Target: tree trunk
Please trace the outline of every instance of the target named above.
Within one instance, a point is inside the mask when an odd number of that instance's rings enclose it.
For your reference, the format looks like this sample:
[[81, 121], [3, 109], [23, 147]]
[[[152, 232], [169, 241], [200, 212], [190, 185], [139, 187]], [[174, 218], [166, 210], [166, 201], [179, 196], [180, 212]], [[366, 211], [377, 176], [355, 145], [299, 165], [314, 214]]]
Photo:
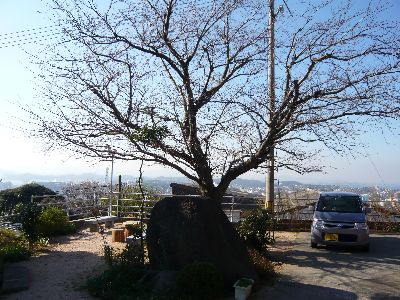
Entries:
[[218, 203], [222, 203], [223, 201], [223, 196], [225, 195], [226, 191], [226, 189], [222, 190], [223, 189], [213, 186], [211, 187], [200, 187], [200, 190], [203, 196], [208, 198], [212, 200], [213, 202]]

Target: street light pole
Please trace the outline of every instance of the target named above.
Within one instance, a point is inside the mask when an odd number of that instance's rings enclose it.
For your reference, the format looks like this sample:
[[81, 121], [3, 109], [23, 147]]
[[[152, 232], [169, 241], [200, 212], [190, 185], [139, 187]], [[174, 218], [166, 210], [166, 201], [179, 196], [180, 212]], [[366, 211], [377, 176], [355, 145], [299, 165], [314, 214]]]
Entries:
[[[271, 123], [273, 119], [275, 108], [275, 43], [274, 26], [276, 14], [275, 15], [274, 0], [269, 0], [269, 31], [270, 35], [269, 48], [269, 56], [268, 69], [269, 73], [268, 84], [269, 110], [269, 116], [270, 132], [272, 129]], [[275, 210], [274, 209], [274, 173], [275, 169], [274, 158], [274, 147], [275, 146], [271, 145], [268, 156], [267, 161], [266, 188], [266, 194], [265, 192], [266, 199], [265, 208], [271, 211]]]

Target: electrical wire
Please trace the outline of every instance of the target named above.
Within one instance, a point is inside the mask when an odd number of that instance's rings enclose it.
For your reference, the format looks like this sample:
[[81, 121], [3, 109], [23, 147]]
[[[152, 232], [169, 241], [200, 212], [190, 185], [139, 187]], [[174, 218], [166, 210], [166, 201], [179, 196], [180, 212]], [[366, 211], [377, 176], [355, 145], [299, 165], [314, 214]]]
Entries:
[[[62, 30], [61, 23], [57, 25], [52, 25], [35, 28], [31, 28], [14, 32], [0, 34], [0, 49], [11, 47], [16, 47], [29, 44], [39, 43], [56, 39], [58, 35], [59, 37], [63, 34]], [[180, 10], [187, 8], [191, 6], [196, 6], [202, 8], [208, 7], [217, 2], [212, 0], [208, 0], [200, 2], [187, 0], [188, 1], [179, 1], [177, 5], [177, 9]], [[223, 0], [221, 4], [226, 4], [232, 1]], [[115, 13], [114, 16], [118, 16]], [[62, 42], [68, 42], [67, 40]]]
[[52, 40], [61, 35], [62, 31], [60, 30], [58, 25], [52, 25], [48, 26], [36, 28], [32, 28], [15, 32], [0, 34], [0, 49], [11, 47], [21, 46], [23, 45], [43, 42], [47, 40]]
[[51, 25], [47, 26], [36, 28], [27, 29], [19, 31], [8, 33], [6, 33], [0, 34], [0, 40], [3, 37], [11, 35], [19, 35], [20, 33], [24, 33], [24, 34], [28, 32], [36, 31], [44, 29], [52, 28], [56, 27], [59, 27], [59, 25]]

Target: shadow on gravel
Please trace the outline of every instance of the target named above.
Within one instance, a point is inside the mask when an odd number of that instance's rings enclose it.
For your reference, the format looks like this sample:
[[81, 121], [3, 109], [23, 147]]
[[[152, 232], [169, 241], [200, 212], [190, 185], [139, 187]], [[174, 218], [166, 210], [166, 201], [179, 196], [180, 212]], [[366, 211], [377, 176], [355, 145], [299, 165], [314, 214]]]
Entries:
[[400, 296], [394, 296], [388, 295], [384, 293], [377, 293], [373, 295], [372, 295], [370, 299], [373, 300], [399, 300], [400, 298]]
[[[4, 286], [5, 281], [4, 277], [0, 299], [5, 300], [39, 299], [92, 299], [87, 297], [87, 291], [80, 291], [86, 283], [87, 279], [93, 276], [93, 274], [99, 274], [104, 268], [104, 261], [102, 257], [96, 254], [82, 250], [58, 251], [53, 251], [37, 256], [32, 256], [29, 260], [12, 263], [11, 266], [15, 269], [22, 268], [27, 271], [12, 274], [8, 283]], [[20, 288], [15, 286], [16, 283], [23, 286]], [[80, 297], [82, 293], [85, 297]]]
[[256, 299], [262, 299], [266, 296], [271, 299], [303, 299], [307, 300], [314, 299], [338, 299], [377, 299], [400, 300], [400, 279], [398, 275], [400, 271], [400, 235], [371, 235], [370, 252], [364, 252], [352, 247], [328, 247], [322, 246], [315, 249], [310, 247], [310, 238], [308, 233], [299, 233], [292, 248], [285, 252], [286, 258], [284, 262], [286, 266], [281, 278], [276, 283], [272, 289], [263, 290]]
[[362, 252], [356, 248], [348, 247], [328, 247], [322, 246], [312, 250], [308, 244], [300, 244], [295, 246], [292, 250], [288, 251], [287, 263], [305, 267], [312, 267], [328, 271], [334, 273], [341, 268], [358, 270], [376, 266], [383, 263], [396, 269], [400, 269], [400, 236], [381, 236], [375, 235], [370, 237], [370, 252]]
[[249, 299], [269, 299], [290, 300], [294, 299], [299, 300], [322, 299], [337, 300], [354, 300], [358, 299], [357, 295], [354, 293], [334, 288], [330, 288], [326, 287], [309, 284], [301, 283], [292, 281], [282, 278], [283, 279], [279, 284], [279, 289], [273, 287], [271, 288], [265, 289], [256, 294]]

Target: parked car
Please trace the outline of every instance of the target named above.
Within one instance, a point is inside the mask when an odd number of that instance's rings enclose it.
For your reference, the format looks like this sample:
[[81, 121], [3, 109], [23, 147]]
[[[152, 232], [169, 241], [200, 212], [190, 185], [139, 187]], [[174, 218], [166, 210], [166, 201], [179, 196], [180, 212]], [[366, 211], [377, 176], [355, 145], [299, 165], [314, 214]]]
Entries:
[[319, 198], [315, 206], [313, 221], [311, 228], [311, 247], [315, 248], [318, 244], [327, 245], [346, 245], [360, 247], [367, 252], [369, 248], [369, 229], [366, 220], [366, 215], [367, 211], [364, 207], [360, 195], [354, 193], [342, 192], [325, 192], [320, 194]]

